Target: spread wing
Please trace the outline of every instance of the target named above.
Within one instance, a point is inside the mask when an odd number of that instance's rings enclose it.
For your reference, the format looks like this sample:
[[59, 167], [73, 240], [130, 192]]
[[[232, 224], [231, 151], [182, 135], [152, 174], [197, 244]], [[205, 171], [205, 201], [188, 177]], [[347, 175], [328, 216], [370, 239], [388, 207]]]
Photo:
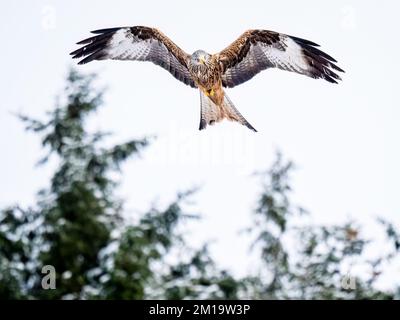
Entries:
[[316, 48], [320, 45], [310, 41], [287, 35], [265, 30], [249, 30], [244, 33], [234, 42], [228, 47], [219, 53], [218, 57], [223, 71], [222, 82], [225, 87], [233, 87], [242, 83], [250, 79], [263, 70], [270, 68], [278, 68], [284, 70], [291, 71], [314, 78], [321, 78], [333, 83], [337, 83], [341, 79], [334, 71], [345, 72], [333, 63], [337, 61], [327, 54]]
[[187, 68], [187, 64], [188, 55], [161, 32], [154, 28], [139, 26], [133, 27], [111, 28], [92, 31], [95, 36], [88, 38], [77, 43], [79, 45], [84, 45], [80, 48], [70, 53], [75, 58], [83, 58], [78, 64], [84, 64], [94, 60], [103, 60], [107, 59], [122, 60], [150, 61], [160, 66], [170, 72], [175, 78], [192, 87], [196, 86]]

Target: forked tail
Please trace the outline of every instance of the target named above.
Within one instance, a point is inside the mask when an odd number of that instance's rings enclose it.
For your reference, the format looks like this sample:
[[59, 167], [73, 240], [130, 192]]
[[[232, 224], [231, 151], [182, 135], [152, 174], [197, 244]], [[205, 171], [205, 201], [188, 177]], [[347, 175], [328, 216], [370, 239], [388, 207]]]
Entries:
[[202, 92], [200, 89], [200, 100], [201, 106], [200, 123], [199, 130], [205, 129], [208, 125], [212, 125], [226, 118], [227, 119], [232, 121], [236, 121], [256, 132], [258, 132], [241, 114], [236, 108], [224, 91], [224, 103], [220, 106], [217, 105]]

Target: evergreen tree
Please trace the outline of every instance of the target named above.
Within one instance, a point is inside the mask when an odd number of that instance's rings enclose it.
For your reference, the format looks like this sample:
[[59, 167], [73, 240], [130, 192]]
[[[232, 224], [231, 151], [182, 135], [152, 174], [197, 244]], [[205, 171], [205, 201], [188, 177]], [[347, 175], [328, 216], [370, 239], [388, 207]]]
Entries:
[[[355, 222], [334, 226], [317, 226], [306, 223], [307, 211], [292, 204], [290, 196], [292, 163], [284, 161], [280, 153], [270, 170], [259, 174], [262, 187], [254, 215], [255, 222], [249, 229], [249, 233], [255, 240], [252, 249], [259, 253], [260, 271], [240, 279], [222, 269], [213, 261], [206, 244], [199, 249], [188, 247], [186, 238], [179, 232], [179, 226], [189, 222], [196, 216], [184, 211], [183, 205], [193, 191], [179, 193], [174, 201], [164, 209], [153, 208], [139, 216], [136, 223], [127, 223], [123, 218], [123, 203], [114, 195], [118, 184], [111, 174], [120, 170], [121, 163], [138, 154], [148, 145], [148, 139], [133, 140], [107, 148], [103, 147], [108, 135], [101, 132], [87, 132], [86, 120], [102, 103], [102, 95], [93, 88], [94, 76], [82, 76], [73, 70], [69, 73], [62, 101], [43, 121], [21, 116], [28, 130], [38, 134], [47, 153], [40, 163], [45, 164], [52, 155], [57, 158], [58, 166], [47, 188], [38, 192], [36, 204], [28, 208], [14, 206], [0, 211], [0, 299], [145, 299], [149, 298], [170, 299], [283, 299], [288, 298], [311, 299], [399, 299], [399, 292], [378, 290], [375, 284], [385, 270], [385, 266], [396, 261], [400, 248], [400, 236], [394, 225], [382, 220], [378, 221], [387, 236], [387, 252], [371, 260], [364, 258], [364, 252], [372, 242], [362, 237], [361, 227]], [[56, 289], [44, 290], [42, 286], [42, 267], [52, 265], [56, 272]], [[370, 273], [362, 277], [347, 272], [354, 265], [368, 266]]]
[[[326, 226], [312, 225], [303, 221], [309, 213], [301, 207], [294, 206], [290, 198], [291, 189], [290, 176], [293, 164], [284, 160], [279, 152], [276, 159], [270, 170], [260, 174], [262, 181], [262, 188], [255, 213], [255, 222], [251, 229], [255, 238], [254, 247], [259, 250], [262, 266], [259, 274], [245, 279], [248, 298], [273, 299], [389, 299], [400, 298], [400, 283], [393, 279], [399, 289], [389, 292], [378, 290], [375, 285], [385, 270], [385, 265], [391, 264], [399, 254], [400, 235], [391, 223], [380, 219], [378, 223], [387, 239], [387, 252], [383, 252], [372, 260], [367, 258], [364, 254], [368, 247], [374, 244], [371, 240], [362, 237], [362, 227], [353, 221], [338, 225]], [[369, 271], [362, 277], [350, 272], [353, 267], [362, 266]]]
[[[142, 299], [148, 297], [182, 298], [199, 296], [192, 282], [197, 282], [203, 286], [211, 286], [210, 280], [193, 280], [190, 275], [195, 272], [205, 279], [205, 265], [210, 261], [205, 250], [196, 251], [186, 247], [176, 228], [182, 221], [193, 216], [182, 212], [181, 204], [192, 192], [178, 194], [177, 199], [164, 210], [153, 209], [143, 215], [136, 225], [126, 224], [122, 218], [123, 203], [113, 195], [117, 184], [110, 176], [111, 172], [120, 170], [120, 164], [147, 146], [148, 139], [134, 140], [108, 148], [101, 147], [107, 135], [101, 132], [88, 133], [85, 127], [85, 119], [102, 104], [102, 94], [93, 89], [94, 76], [83, 76], [73, 70], [68, 74], [64, 103], [48, 114], [48, 121], [44, 122], [21, 115], [29, 130], [41, 135], [43, 147], [49, 151], [40, 163], [45, 164], [51, 155], [57, 156], [59, 165], [51, 180], [49, 189], [39, 191], [36, 205], [25, 210], [17, 206], [3, 210], [0, 214], [0, 297], [4, 299], [78, 299], [87, 298], [126, 299]], [[50, 264], [56, 271], [56, 290], [42, 290], [42, 267]], [[168, 264], [163, 261], [173, 247], [179, 247], [190, 261], [186, 263]], [[225, 297], [226, 288], [218, 296]], [[232, 294], [228, 289], [227, 297]], [[191, 281], [182, 285], [182, 281]], [[225, 288], [222, 282], [219, 287]]]
[[[24, 278], [16, 277], [25, 296], [40, 298], [79, 298], [84, 297], [96, 274], [100, 261], [100, 252], [107, 247], [112, 239], [112, 231], [119, 225], [121, 205], [112, 195], [116, 184], [109, 178], [109, 172], [118, 169], [120, 164], [130, 156], [136, 154], [147, 145], [147, 140], [133, 140], [107, 149], [99, 146], [106, 135], [100, 132], [88, 133], [84, 127], [86, 118], [101, 105], [102, 95], [91, 88], [93, 76], [85, 77], [72, 70], [68, 76], [65, 91], [65, 105], [56, 107], [48, 116], [49, 120], [44, 122], [22, 116], [20, 117], [27, 125], [27, 129], [41, 135], [43, 147], [48, 148], [48, 155], [40, 162], [44, 164], [51, 155], [58, 156], [59, 165], [51, 180], [50, 188], [39, 192], [37, 205], [29, 209], [13, 208], [3, 212], [2, 225], [11, 228], [6, 232], [1, 232], [2, 240], [11, 246], [19, 244], [21, 248], [17, 255], [6, 256], [2, 257], [11, 272], [19, 268], [23, 269]], [[53, 290], [41, 290], [41, 268], [46, 265], [53, 265], [57, 273], [57, 288]]]

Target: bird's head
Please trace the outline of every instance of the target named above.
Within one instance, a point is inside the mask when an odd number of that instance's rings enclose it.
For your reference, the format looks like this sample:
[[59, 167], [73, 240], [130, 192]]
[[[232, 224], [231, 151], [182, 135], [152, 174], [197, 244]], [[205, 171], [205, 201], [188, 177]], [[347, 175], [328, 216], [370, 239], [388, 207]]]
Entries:
[[194, 65], [206, 65], [209, 61], [211, 57], [211, 55], [206, 52], [202, 50], [196, 50], [191, 56], [191, 63]]

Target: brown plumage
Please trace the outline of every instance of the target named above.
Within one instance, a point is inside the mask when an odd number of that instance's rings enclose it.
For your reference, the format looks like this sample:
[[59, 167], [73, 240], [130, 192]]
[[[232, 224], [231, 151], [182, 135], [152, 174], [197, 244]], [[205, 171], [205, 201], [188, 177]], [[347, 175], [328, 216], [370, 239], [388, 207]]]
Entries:
[[223, 119], [236, 121], [256, 131], [238, 111], [224, 91], [223, 87], [233, 87], [247, 81], [263, 70], [276, 67], [280, 69], [294, 72], [314, 78], [322, 78], [334, 84], [341, 79], [334, 71], [345, 72], [333, 63], [337, 61], [317, 48], [318, 44], [307, 40], [267, 30], [248, 30], [230, 45], [219, 53], [211, 55], [201, 50], [197, 51], [190, 55], [185, 52], [160, 31], [156, 29], [142, 26], [134, 27], [111, 28], [93, 31], [94, 36], [78, 42], [82, 47], [72, 52], [73, 58], [83, 58], [78, 64], [84, 64], [94, 60], [102, 60], [106, 59], [148, 61], [155, 63], [168, 71], [178, 80], [200, 91], [201, 109], [200, 130]]

